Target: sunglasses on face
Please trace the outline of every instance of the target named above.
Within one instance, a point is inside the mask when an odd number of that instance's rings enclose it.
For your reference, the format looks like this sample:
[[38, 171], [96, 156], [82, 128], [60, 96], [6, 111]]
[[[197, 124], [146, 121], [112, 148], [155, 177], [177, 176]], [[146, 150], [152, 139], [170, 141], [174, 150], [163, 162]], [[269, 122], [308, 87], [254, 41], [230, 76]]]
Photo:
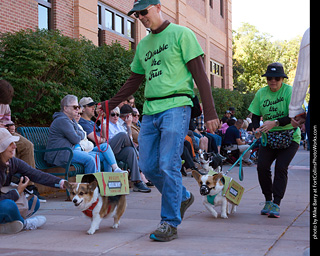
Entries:
[[133, 113], [135, 114], [132, 114], [133, 117], [139, 117], [141, 115], [137, 114]]
[[76, 110], [79, 110], [80, 108], [80, 106], [76, 105], [68, 105], [68, 107], [73, 107], [75, 111]]
[[281, 77], [267, 77], [267, 81], [272, 81], [274, 78], [276, 81], [280, 81]]
[[111, 113], [110, 115], [113, 117], [117, 116], [118, 118], [119, 116], [119, 114], [117, 113]]
[[153, 7], [155, 6], [153, 4], [152, 6], [146, 9], [140, 11], [136, 11], [134, 14], [135, 17], [138, 18], [139, 18], [139, 15], [143, 16], [147, 15], [149, 10]]

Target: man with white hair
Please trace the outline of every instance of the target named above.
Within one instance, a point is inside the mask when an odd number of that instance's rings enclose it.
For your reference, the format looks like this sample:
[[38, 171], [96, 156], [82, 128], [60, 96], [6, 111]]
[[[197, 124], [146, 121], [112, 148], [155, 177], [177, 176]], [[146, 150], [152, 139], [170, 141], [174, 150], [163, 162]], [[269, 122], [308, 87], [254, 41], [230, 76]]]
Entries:
[[[66, 95], [61, 101], [61, 112], [55, 112], [53, 116], [53, 121], [50, 126], [47, 147], [47, 149], [67, 147], [71, 148], [73, 151], [73, 157], [70, 163], [78, 163], [84, 165], [85, 173], [91, 173], [100, 172], [100, 160], [97, 155], [97, 165], [94, 157], [87, 152], [78, 150], [74, 150], [76, 145], [78, 145], [85, 136], [84, 132], [78, 126], [74, 119], [78, 114], [80, 108], [77, 97], [73, 95]], [[70, 155], [69, 151], [63, 150], [58, 151], [51, 151], [45, 153], [45, 160], [49, 163], [57, 166], [61, 166], [66, 164]]]

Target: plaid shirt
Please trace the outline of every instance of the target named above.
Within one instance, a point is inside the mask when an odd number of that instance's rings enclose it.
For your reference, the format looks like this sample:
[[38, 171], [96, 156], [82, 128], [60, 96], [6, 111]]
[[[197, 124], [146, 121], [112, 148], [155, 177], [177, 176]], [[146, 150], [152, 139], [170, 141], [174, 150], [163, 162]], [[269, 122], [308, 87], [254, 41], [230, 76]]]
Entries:
[[202, 113], [200, 116], [195, 118], [195, 121], [196, 129], [201, 132], [205, 132], [206, 130], [206, 128], [204, 122], [204, 116]]

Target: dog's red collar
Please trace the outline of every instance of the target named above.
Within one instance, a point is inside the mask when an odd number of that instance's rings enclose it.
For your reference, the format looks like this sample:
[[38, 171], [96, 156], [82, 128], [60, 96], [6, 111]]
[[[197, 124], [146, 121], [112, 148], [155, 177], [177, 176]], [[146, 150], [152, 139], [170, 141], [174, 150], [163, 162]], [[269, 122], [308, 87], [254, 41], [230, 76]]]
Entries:
[[99, 198], [86, 210], [82, 211], [85, 215], [91, 218], [93, 217], [92, 212], [95, 207], [98, 203], [99, 202]]

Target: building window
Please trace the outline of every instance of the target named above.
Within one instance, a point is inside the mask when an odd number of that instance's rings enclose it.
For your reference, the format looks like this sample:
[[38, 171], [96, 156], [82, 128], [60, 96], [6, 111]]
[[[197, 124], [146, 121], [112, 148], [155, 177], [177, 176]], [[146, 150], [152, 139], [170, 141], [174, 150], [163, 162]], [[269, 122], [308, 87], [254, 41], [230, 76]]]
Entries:
[[224, 4], [223, 0], [220, 0], [220, 14], [223, 19], [224, 16]]
[[213, 0], [209, 0], [209, 4], [212, 9], [213, 7]]
[[106, 28], [113, 30], [114, 29], [114, 25], [113, 27], [114, 23], [113, 21], [114, 19], [114, 13], [106, 9], [105, 10], [105, 24], [104, 24]]
[[134, 34], [134, 23], [128, 20], [127, 21], [127, 33], [128, 37], [132, 38]]
[[214, 87], [214, 78], [215, 76], [221, 78], [221, 88], [224, 88], [224, 66], [216, 61], [210, 60], [210, 82], [212, 87]]
[[38, 28], [41, 29], [51, 29], [51, 8], [52, 10], [51, 0], [37, 0], [38, 4]]
[[[100, 31], [103, 30], [109, 31], [124, 37], [128, 39], [130, 43], [129, 44], [129, 48], [133, 48], [134, 47], [135, 39], [134, 40], [135, 34], [134, 28], [135, 26], [135, 20], [132, 18], [108, 6], [104, 4], [99, 2], [98, 5], [98, 28]], [[102, 34], [101, 31], [98, 35], [98, 37]]]
[[123, 30], [124, 26], [123, 21], [124, 21], [123, 17], [119, 16], [120, 15], [115, 15], [115, 31], [121, 34], [124, 34], [124, 28]]

